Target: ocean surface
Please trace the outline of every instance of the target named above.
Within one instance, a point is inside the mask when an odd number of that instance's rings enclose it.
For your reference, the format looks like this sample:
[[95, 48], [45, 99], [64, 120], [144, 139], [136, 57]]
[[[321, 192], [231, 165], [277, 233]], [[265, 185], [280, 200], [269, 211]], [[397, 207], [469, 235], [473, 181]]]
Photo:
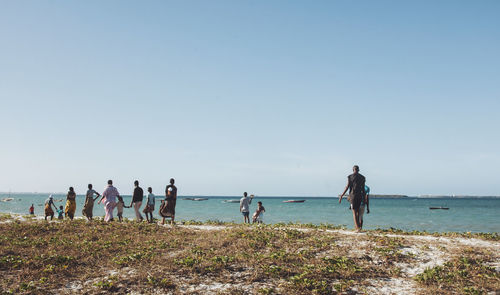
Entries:
[[[365, 213], [364, 222], [364, 228], [369, 229], [383, 228], [384, 229], [393, 228], [434, 232], [500, 232], [500, 198], [410, 198], [396, 199], [370, 198], [370, 214]], [[315, 197], [255, 197], [250, 207], [251, 215], [256, 209], [258, 201], [262, 201], [266, 211], [264, 217], [264, 223], [294, 222], [320, 224], [327, 223], [353, 228], [353, 220], [348, 201], [344, 199], [340, 205], [337, 198]], [[237, 200], [241, 197], [205, 197], [209, 200], [201, 201], [184, 200], [179, 195], [176, 210], [176, 220], [194, 220], [199, 221], [216, 220], [228, 222], [242, 222], [243, 218], [239, 210], [239, 203], [223, 202], [229, 200]], [[31, 204], [35, 204], [35, 215], [44, 216], [44, 210], [43, 203], [49, 194], [22, 194], [10, 193], [11, 201], [3, 201], [9, 194], [0, 194], [0, 212], [7, 213], [28, 214], [28, 210]], [[85, 197], [78, 194], [76, 216], [82, 216], [82, 210]], [[53, 194], [56, 206], [65, 205], [65, 195], [59, 194]], [[104, 216], [103, 206], [96, 203], [94, 209], [94, 216]], [[131, 218], [135, 217], [133, 209], [124, 208], [124, 217]], [[157, 196], [154, 217], [159, 218], [158, 210], [162, 197]], [[283, 200], [304, 199], [305, 203], [283, 203]], [[449, 210], [430, 210], [429, 207], [442, 207], [449, 207]], [[131, 196], [124, 196], [125, 205], [130, 205]]]

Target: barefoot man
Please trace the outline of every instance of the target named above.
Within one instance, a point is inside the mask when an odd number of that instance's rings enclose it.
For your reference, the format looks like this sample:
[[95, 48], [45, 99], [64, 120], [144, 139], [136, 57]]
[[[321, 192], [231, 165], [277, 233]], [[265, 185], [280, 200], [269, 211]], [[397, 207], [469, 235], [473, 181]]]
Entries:
[[348, 200], [350, 201], [353, 214], [353, 217], [355, 225], [355, 229], [359, 232], [361, 229], [361, 224], [360, 220], [359, 215], [360, 206], [362, 202], [366, 195], [365, 192], [365, 184], [366, 180], [364, 176], [359, 173], [359, 166], [355, 165], [353, 168], [353, 174], [348, 176], [348, 182], [343, 192], [339, 198], [339, 203], [341, 203], [343, 197], [349, 188], [349, 195]]
[[249, 205], [251, 204], [253, 197], [253, 195], [250, 196], [250, 198], [248, 198], [247, 192], [244, 192], [243, 196], [240, 200], [240, 211], [242, 214], [244, 218], [244, 223], [250, 223], [249, 212], [250, 212]]
[[134, 183], [135, 189], [134, 187], [133, 197], [131, 201], [130, 207], [134, 206], [133, 207], [136, 215], [136, 219], [138, 222], [142, 222], [144, 218], [142, 216], [139, 210], [142, 204], [143, 199], [144, 195], [143, 190], [139, 185], [139, 181], [135, 179]]
[[112, 180], [108, 180], [108, 185], [107, 187], [102, 194], [98, 204], [102, 202], [105, 206], [105, 217], [104, 221], [109, 222], [114, 220], [113, 215], [113, 211], [114, 209], [117, 205], [116, 200], [120, 195], [118, 191], [113, 185], [113, 184]]

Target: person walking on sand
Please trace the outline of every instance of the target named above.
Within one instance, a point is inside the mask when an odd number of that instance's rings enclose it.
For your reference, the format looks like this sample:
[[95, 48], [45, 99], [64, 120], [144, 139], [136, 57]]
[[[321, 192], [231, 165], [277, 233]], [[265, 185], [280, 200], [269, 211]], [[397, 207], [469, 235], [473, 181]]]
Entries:
[[126, 206], [125, 207], [124, 201], [122, 197], [118, 195], [117, 197], [118, 199], [116, 207], [117, 209], [117, 215], [120, 223], [121, 222], [123, 221], [123, 209], [126, 208], [130, 208]]
[[[145, 213], [147, 221], [150, 223], [153, 223], [153, 213], [155, 205], [155, 196], [152, 192], [152, 188], [150, 187], [148, 187], [148, 191], [147, 202], [146, 206], [143, 211], [143, 213]], [[149, 217], [148, 215], [149, 213]]]
[[[82, 215], [87, 217], [89, 221], [92, 220], [93, 216], [93, 209], [95, 200], [97, 200], [100, 196], [100, 194], [94, 190], [92, 184], [88, 184], [88, 190], [86, 194], [86, 198], [83, 210], [82, 211]], [[93, 198], [94, 194], [97, 195], [95, 199]]]
[[162, 225], [166, 224], [165, 223], [165, 218], [171, 218], [171, 225], [174, 225], [175, 215], [175, 211], [177, 195], [177, 187], [174, 185], [175, 181], [172, 177], [170, 180], [170, 184], [166, 186], [165, 193], [165, 200], [163, 200], [161, 205], [160, 208], [159, 213], [162, 217]]
[[108, 180], [108, 185], [107, 187], [102, 194], [102, 196], [98, 203], [104, 202], [103, 203], [105, 206], [105, 219], [104, 219], [106, 222], [113, 221], [113, 211], [117, 204], [116, 199], [119, 195], [120, 196], [118, 191], [113, 185], [113, 184], [112, 180]]
[[244, 223], [250, 223], [249, 212], [250, 212], [249, 205], [251, 204], [253, 197], [253, 195], [251, 195], [249, 199], [247, 196], [247, 192], [244, 192], [243, 196], [240, 200], [240, 211], [242, 214], [244, 218]]
[[45, 209], [44, 207], [45, 215], [45, 220], [47, 220], [47, 217], [50, 216], [51, 218], [51, 220], [53, 220], [54, 214], [54, 210], [52, 209], [52, 205], [56, 211], [57, 209], [57, 208], [54, 203], [52, 194], [51, 196], [50, 194], [48, 198], [45, 202]]
[[343, 192], [339, 197], [339, 204], [340, 204], [345, 193], [349, 190], [349, 195], [348, 200], [350, 201], [353, 214], [353, 217], [356, 231], [359, 232], [361, 229], [359, 217], [359, 212], [362, 200], [365, 198], [365, 184], [366, 180], [364, 176], [359, 173], [359, 166], [355, 165], [353, 168], [353, 174], [349, 175], [347, 184]]
[[144, 195], [143, 189], [139, 186], [139, 181], [135, 179], [134, 183], [135, 189], [134, 187], [133, 197], [130, 206], [131, 208], [133, 205], [136, 216], [136, 220], [140, 222], [144, 221], [142, 220], [144, 219], [139, 210], [142, 204], [143, 199]]
[[67, 195], [67, 200], [65, 210], [65, 215], [71, 219], [72, 220], [73, 220], [76, 209], [76, 194], [74, 191], [73, 187], [70, 187], [68, 192]]

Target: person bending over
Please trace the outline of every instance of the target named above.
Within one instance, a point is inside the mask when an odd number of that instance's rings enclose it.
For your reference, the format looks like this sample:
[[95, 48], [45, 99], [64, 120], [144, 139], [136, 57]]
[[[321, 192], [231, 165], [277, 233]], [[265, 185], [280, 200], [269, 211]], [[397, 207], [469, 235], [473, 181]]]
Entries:
[[47, 217], [50, 216], [52, 221], [54, 216], [54, 211], [52, 208], [53, 206], [56, 211], [57, 209], [53, 201], [53, 196], [51, 195], [50, 194], [48, 198], [45, 202], [44, 213], [45, 211], [45, 220], [47, 220]]
[[266, 211], [264, 207], [263, 206], [261, 200], [260, 202], [259, 200], [258, 205], [256, 212], [253, 215], [253, 223], [263, 223], [264, 212]]

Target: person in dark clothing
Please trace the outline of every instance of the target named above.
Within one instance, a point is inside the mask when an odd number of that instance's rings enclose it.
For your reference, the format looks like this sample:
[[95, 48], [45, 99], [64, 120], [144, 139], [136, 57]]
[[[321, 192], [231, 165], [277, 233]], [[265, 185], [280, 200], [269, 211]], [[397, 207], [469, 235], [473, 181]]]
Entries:
[[144, 219], [139, 210], [142, 204], [144, 193], [143, 194], [143, 190], [140, 186], [139, 188], [139, 184], [138, 179], [134, 181], [135, 188], [133, 194], [132, 200], [130, 206], [131, 207], [133, 206], [136, 216], [136, 220], [140, 222], [144, 221], [142, 220]]
[[165, 218], [171, 218], [171, 225], [174, 225], [175, 215], [175, 211], [177, 195], [177, 187], [173, 184], [175, 184], [175, 181], [172, 177], [170, 180], [170, 184], [166, 186], [165, 193], [165, 200], [162, 201], [159, 212], [160, 216], [162, 216], [162, 225], [166, 224], [165, 223]]
[[350, 201], [356, 230], [358, 233], [361, 229], [361, 224], [359, 216], [359, 212], [360, 206], [366, 194], [365, 191], [365, 184], [366, 180], [364, 176], [359, 173], [359, 166], [355, 165], [353, 168], [353, 174], [348, 176], [348, 182], [343, 193], [339, 197], [339, 203], [341, 203], [343, 197], [349, 188], [349, 195], [348, 200]]

